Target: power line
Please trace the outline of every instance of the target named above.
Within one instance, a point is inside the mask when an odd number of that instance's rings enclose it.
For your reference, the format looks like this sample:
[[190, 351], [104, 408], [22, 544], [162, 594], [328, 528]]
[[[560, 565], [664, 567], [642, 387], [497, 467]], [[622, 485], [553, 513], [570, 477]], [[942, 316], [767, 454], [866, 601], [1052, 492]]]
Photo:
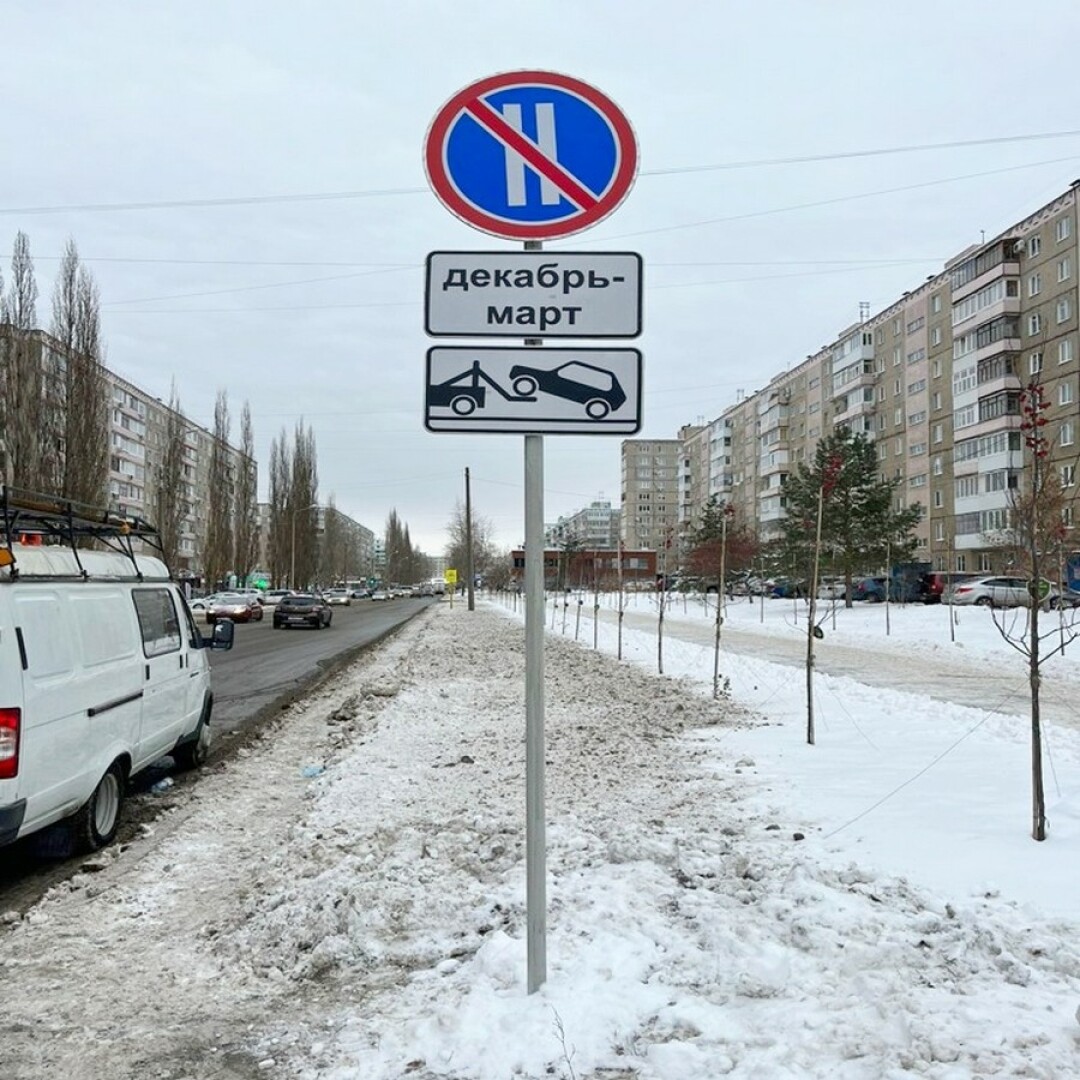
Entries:
[[[84, 213], [250, 205], [270, 205], [294, 202], [320, 202], [424, 194], [428, 192], [427, 187], [396, 187], [335, 192], [317, 192], [254, 196], [215, 197], [104, 203], [89, 203], [28, 207], [0, 207], [0, 215], [41, 215], [72, 212]], [[1034, 133], [969, 140], [954, 140], [938, 143], [916, 144], [809, 155], [747, 160], [713, 164], [701, 164], [640, 171], [640, 177], [662, 176], [821, 162], [939, 150], [1060, 139], [1080, 136], [1080, 129]]]
[[[596, 242], [610, 243], [614, 241], [687, 229], [746, 220], [767, 216], [870, 198], [890, 194], [900, 193], [968, 180], [1079, 160], [1076, 155], [1013, 166], [910, 184], [851, 195], [834, 197], [769, 209], [648, 229], [599, 238]], [[595, 242], [588, 239], [580, 239], [579, 243]]]

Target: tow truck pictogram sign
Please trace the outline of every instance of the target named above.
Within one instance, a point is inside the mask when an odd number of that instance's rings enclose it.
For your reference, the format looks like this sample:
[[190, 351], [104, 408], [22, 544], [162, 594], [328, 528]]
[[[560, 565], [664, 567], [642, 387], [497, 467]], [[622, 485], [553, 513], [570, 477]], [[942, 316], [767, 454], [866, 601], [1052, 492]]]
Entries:
[[429, 431], [550, 433], [555, 434], [633, 434], [641, 429], [641, 353], [635, 349], [546, 349], [445, 346], [428, 349], [425, 400], [425, 426]]

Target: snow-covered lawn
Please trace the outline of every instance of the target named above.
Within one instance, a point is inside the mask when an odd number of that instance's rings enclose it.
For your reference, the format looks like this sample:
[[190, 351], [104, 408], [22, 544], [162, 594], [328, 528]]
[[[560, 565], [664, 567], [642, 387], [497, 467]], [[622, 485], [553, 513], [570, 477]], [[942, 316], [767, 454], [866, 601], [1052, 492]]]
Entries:
[[[723, 654], [724, 699], [713, 701], [707, 614], [672, 609], [666, 615], [663, 678], [643, 596], [617, 664], [615, 622], [601, 619], [594, 653], [591, 609], [551, 612], [547, 658], [549, 981], [538, 995], [524, 994], [524, 660], [520, 613], [488, 603], [439, 605], [286, 716], [258, 749], [181, 795], [153, 832], [0, 929], [0, 1077], [90, 1077], [491, 1078], [861, 1078], [1013, 1076], [1064, 1078], [1080, 1075], [1080, 735], [1050, 726], [1047, 768], [1049, 840], [1031, 841], [1027, 721], [823, 675], [816, 680], [817, 745], [806, 746], [804, 674], [748, 655]], [[968, 672], [1024, 663], [994, 632], [987, 612], [961, 611], [954, 644], [943, 609], [892, 609], [887, 639], [882, 608], [860, 608], [825, 622], [827, 640], [866, 650], [867, 662], [909, 664], [934, 651]], [[806, 632], [792, 605], [732, 605], [724, 629], [794, 637]]]

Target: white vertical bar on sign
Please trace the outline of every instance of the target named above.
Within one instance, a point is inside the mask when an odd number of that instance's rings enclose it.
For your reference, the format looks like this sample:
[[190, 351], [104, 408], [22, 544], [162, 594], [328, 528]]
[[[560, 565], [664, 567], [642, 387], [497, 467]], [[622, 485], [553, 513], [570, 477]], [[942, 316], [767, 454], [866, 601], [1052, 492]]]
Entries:
[[[534, 993], [546, 982], [546, 853], [544, 637], [545, 633], [544, 570], [543, 435], [524, 435], [525, 536], [525, 577], [526, 821], [527, 992]], [[542, 241], [525, 241], [525, 250], [542, 250]], [[526, 346], [541, 347], [543, 339], [525, 339]]]
[[[536, 104], [536, 117], [539, 148], [550, 161], [557, 161], [557, 149], [555, 127], [554, 104], [550, 102]], [[561, 194], [557, 187], [548, 179], [541, 177], [541, 201], [543, 205], [556, 205], [560, 202]]]
[[[505, 169], [507, 192], [507, 205], [512, 206], [524, 206], [526, 202], [525, 179], [525, 161], [517, 152], [507, 147], [504, 151]], [[508, 103], [502, 106], [502, 114], [508, 125], [518, 132], [522, 134], [522, 116], [520, 103]]]

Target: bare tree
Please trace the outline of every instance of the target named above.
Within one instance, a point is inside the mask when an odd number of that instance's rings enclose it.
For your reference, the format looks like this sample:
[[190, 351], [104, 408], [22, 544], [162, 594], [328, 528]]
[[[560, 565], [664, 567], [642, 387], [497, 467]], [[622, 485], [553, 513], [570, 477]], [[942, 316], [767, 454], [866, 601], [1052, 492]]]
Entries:
[[1056, 580], [1063, 556], [1065, 502], [1058, 473], [1048, 461], [1051, 441], [1045, 433], [1048, 404], [1041, 385], [1032, 381], [1021, 394], [1021, 426], [1027, 451], [1023, 478], [1026, 484], [1011, 499], [1010, 553], [1014, 563], [1028, 580], [1029, 597], [1023, 624], [1004, 613], [994, 612], [995, 623], [1007, 642], [1027, 659], [1030, 694], [1032, 801], [1032, 838], [1040, 842], [1047, 837], [1042, 757], [1042, 736], [1040, 707], [1041, 665], [1075, 640], [1080, 630], [1072, 618], [1067, 625], [1062, 610], [1049, 632], [1039, 628], [1042, 603], [1054, 604], [1055, 591], [1046, 582], [1046, 574], [1053, 573]]
[[152, 502], [156, 524], [160, 535], [166, 564], [175, 571], [179, 564], [182, 524], [190, 512], [190, 503], [187, 495], [188, 487], [184, 474], [184, 457], [186, 425], [181, 409], [176, 384], [173, 380], [162, 434], [161, 453], [154, 470], [154, 493]]
[[323, 532], [318, 552], [317, 575], [322, 582], [332, 584], [338, 581], [345, 581], [348, 576], [349, 552], [348, 548], [349, 540], [343, 517], [336, 508], [335, 496], [331, 494], [328, 498], [323, 513]]
[[233, 568], [239, 579], [245, 582], [255, 566], [258, 545], [257, 466], [255, 460], [254, 439], [249, 402], [245, 402], [242, 408], [240, 430], [240, 458], [236, 480], [234, 518], [235, 523]]
[[4, 349], [1, 357], [0, 385], [3, 395], [3, 432], [10, 479], [16, 485], [37, 490], [48, 487], [49, 478], [43, 465], [42, 439], [45, 420], [43, 370], [40, 342], [33, 339], [38, 292], [27, 235], [20, 231], [15, 238], [12, 262], [12, 277], [0, 313], [0, 323], [4, 323]]
[[269, 566], [271, 582], [279, 588], [287, 579], [290, 558], [288, 508], [291, 503], [291, 456], [284, 427], [278, 436], [272, 440], [269, 467]]
[[209, 490], [206, 537], [204, 548], [204, 574], [211, 589], [229, 572], [233, 551], [232, 535], [233, 487], [230, 465], [229, 433], [230, 423], [226, 392], [220, 389], [215, 401], [214, 424], [209, 473]]
[[[76, 279], [73, 347], [66, 357], [64, 388], [64, 443], [62, 491], [67, 498], [99, 506], [105, 502], [108, 479], [109, 449], [108, 390], [103, 363], [103, 348], [100, 329], [100, 294], [91, 272], [79, 265]], [[70, 243], [69, 254], [73, 262], [78, 259], [74, 246]]]
[[[471, 531], [474, 573], [487, 580], [494, 571], [498, 577], [497, 567], [503, 559], [494, 542], [494, 527], [491, 520], [475, 513], [471, 515]], [[447, 526], [449, 541], [446, 551], [449, 566], [458, 570], [459, 580], [463, 580], [468, 564], [466, 513], [464, 504], [460, 499], [455, 506]]]
[[290, 578], [290, 587], [296, 587], [297, 583], [314, 584], [317, 571], [317, 560], [318, 486], [316, 446], [313, 432], [300, 421], [297, 425], [294, 434], [289, 505]]

